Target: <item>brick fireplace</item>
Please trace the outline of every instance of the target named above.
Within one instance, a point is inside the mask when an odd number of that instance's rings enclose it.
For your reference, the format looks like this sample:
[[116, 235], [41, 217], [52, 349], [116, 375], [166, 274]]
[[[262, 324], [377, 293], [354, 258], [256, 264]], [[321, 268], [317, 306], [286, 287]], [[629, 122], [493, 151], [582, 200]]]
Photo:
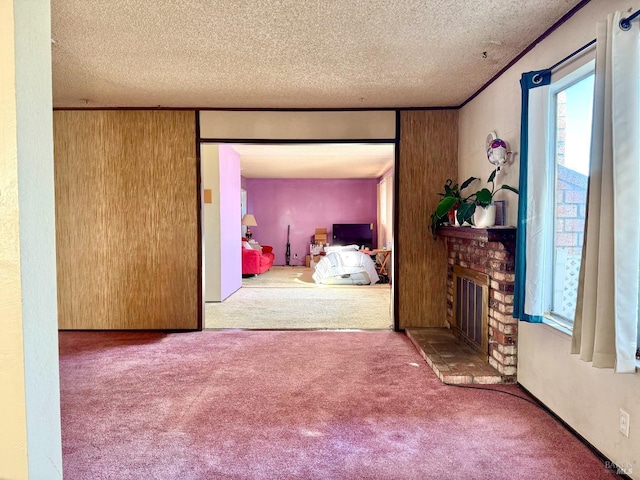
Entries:
[[[517, 364], [517, 320], [512, 317], [513, 303], [516, 229], [511, 227], [480, 229], [465, 227], [440, 227], [437, 234], [446, 240], [448, 260], [447, 285], [447, 321], [452, 329], [467, 343], [471, 345], [485, 357], [490, 365], [509, 381], [509, 377], [515, 379]], [[464, 316], [465, 309], [473, 312], [483, 310], [487, 329], [482, 335], [481, 342], [474, 344], [473, 339], [466, 338], [460, 327], [456, 325], [456, 317]], [[460, 289], [475, 289], [475, 280], [488, 277], [488, 291], [486, 303], [483, 309], [474, 296], [471, 300], [464, 296]]]

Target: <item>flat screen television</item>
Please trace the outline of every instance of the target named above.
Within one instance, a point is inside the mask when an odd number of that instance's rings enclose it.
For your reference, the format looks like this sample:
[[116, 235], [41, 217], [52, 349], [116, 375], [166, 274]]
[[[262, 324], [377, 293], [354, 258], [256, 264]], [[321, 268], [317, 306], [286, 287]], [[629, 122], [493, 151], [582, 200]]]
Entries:
[[373, 247], [373, 233], [372, 224], [368, 223], [364, 224], [333, 224], [332, 235], [332, 245], [350, 245], [354, 244], [372, 249]]

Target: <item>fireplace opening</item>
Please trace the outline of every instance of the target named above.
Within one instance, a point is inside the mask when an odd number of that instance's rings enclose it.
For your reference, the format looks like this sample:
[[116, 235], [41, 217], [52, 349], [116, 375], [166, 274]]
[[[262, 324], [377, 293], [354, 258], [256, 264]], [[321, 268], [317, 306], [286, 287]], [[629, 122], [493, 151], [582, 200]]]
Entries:
[[488, 347], [488, 319], [489, 307], [488, 302], [490, 279], [488, 275], [454, 264], [453, 271], [453, 323], [452, 328], [456, 336], [487, 358], [489, 354]]

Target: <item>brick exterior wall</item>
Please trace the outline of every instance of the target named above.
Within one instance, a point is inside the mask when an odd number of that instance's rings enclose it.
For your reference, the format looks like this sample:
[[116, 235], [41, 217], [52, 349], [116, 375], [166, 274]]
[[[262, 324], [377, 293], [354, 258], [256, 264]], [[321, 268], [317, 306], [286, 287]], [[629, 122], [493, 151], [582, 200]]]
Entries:
[[582, 249], [586, 208], [587, 183], [588, 177], [558, 164], [558, 175], [556, 197], [556, 246], [566, 250], [567, 255], [580, 255]]
[[504, 241], [490, 241], [487, 237], [487, 230], [460, 228], [460, 232], [466, 231], [465, 236], [477, 235], [478, 239], [444, 235], [447, 244], [448, 258], [447, 287], [447, 320], [450, 326], [454, 324], [453, 309], [454, 288], [453, 279], [453, 266], [458, 265], [490, 276], [489, 296], [488, 363], [503, 376], [506, 383], [515, 382], [517, 366], [517, 344], [518, 322], [513, 317], [513, 298], [515, 274], [515, 229], [510, 229]]

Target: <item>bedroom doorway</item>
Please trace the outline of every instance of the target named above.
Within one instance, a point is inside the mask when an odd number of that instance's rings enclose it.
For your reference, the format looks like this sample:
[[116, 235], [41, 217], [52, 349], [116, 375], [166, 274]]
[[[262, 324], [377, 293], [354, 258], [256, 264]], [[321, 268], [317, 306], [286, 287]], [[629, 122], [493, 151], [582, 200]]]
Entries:
[[[257, 225], [251, 228], [256, 244], [273, 249], [274, 259], [273, 266], [263, 273], [242, 279], [242, 287], [223, 301], [206, 304], [204, 328], [309, 329], [339, 328], [350, 329], [393, 329], [393, 241], [394, 177], [396, 154], [396, 143], [333, 142], [273, 144], [256, 142], [252, 143], [226, 143], [227, 148], [232, 147], [240, 156], [241, 215], [248, 213], [254, 215]], [[313, 281], [313, 263], [320, 257], [311, 257], [310, 246], [317, 228], [327, 230], [329, 244], [333, 243], [333, 224], [371, 224], [372, 242], [370, 259], [381, 280], [373, 285], [352, 285], [344, 286], [317, 284]], [[285, 255], [288, 242], [290, 246], [290, 260], [288, 266]]]

